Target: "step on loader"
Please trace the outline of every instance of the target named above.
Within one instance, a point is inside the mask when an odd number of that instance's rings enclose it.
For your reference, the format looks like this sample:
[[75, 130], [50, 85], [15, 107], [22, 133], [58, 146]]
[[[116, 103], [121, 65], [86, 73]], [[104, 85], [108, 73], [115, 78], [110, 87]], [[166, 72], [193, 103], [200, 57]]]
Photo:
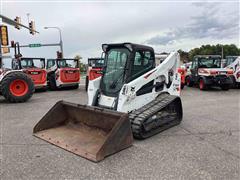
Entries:
[[104, 65], [102, 72], [102, 76], [89, 81], [88, 94], [88, 105], [84, 105], [76, 104], [60, 101], [38, 122], [33, 131], [34, 135], [57, 146], [88, 159], [97, 162], [112, 154], [131, 146], [133, 142], [133, 137], [140, 139], [144, 139], [152, 136], [162, 131], [179, 124], [182, 119], [182, 106], [180, 96], [180, 75], [176, 68], [179, 66], [179, 54], [173, 51], [160, 65], [155, 66], [154, 48], [147, 46], [129, 43], [122, 43], [120, 44], [103, 44], [102, 48], [105, 54]]

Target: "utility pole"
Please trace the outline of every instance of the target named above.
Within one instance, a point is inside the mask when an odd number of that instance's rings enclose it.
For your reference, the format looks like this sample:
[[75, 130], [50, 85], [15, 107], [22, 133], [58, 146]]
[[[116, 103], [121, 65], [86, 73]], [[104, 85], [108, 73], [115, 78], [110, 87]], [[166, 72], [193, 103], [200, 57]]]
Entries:
[[44, 27], [44, 29], [56, 29], [60, 32], [59, 33], [60, 42], [59, 42], [61, 54], [62, 54], [62, 59], [64, 57], [63, 50], [63, 45], [62, 36], [61, 29], [58, 27]]
[[224, 56], [223, 51], [223, 44], [222, 46], [222, 52], [221, 56], [222, 54], [222, 60], [223, 58], [223, 54]]
[[224, 61], [223, 55], [224, 57], [223, 50], [223, 45], [220, 47], [222, 47], [221, 56], [222, 57], [221, 60], [221, 67], [223, 67]]
[[27, 17], [28, 23], [29, 25], [30, 20], [29, 19], [30, 13], [27, 13]]

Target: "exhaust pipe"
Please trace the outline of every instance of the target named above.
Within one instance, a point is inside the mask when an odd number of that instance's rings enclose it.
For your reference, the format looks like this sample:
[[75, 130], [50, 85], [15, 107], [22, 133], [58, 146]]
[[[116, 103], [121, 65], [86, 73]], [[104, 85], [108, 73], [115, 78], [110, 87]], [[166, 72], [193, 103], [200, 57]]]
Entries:
[[95, 162], [102, 161], [105, 157], [127, 148], [132, 145], [133, 139], [130, 122], [128, 118], [128, 114], [115, 111], [108, 110], [97, 107], [93, 107], [85, 105], [74, 104], [69, 102], [59, 101], [50, 109], [47, 113], [36, 125], [33, 130], [33, 135], [50, 143], [78, 155]]

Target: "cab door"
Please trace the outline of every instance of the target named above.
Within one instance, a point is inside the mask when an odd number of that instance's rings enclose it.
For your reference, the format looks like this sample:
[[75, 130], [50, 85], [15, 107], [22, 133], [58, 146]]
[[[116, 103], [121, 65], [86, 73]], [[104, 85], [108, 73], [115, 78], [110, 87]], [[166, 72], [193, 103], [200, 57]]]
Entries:
[[[155, 61], [153, 52], [149, 50], [137, 50], [135, 53], [135, 55], [132, 64], [131, 69], [129, 82], [137, 78], [154, 68], [155, 68]], [[137, 97], [138, 96], [148, 93], [151, 93], [154, 87], [154, 80], [153, 80], [148, 83], [142, 86], [136, 93]]]
[[135, 55], [131, 65], [131, 69], [129, 81], [131, 81], [139, 77], [155, 67], [154, 55], [151, 51], [147, 50], [137, 50], [135, 53]]
[[196, 56], [193, 60], [192, 65], [190, 70], [191, 72], [192, 79], [195, 83], [197, 81], [198, 77], [198, 59]]

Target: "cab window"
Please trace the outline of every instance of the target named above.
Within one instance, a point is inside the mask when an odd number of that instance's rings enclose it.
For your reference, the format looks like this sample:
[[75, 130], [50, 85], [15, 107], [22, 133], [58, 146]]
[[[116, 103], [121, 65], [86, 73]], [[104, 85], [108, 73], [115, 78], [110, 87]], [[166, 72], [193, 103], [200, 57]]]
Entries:
[[197, 65], [197, 61], [198, 63], [197, 58], [193, 58], [195, 59], [193, 60], [191, 69], [196, 69], [198, 64]]
[[55, 60], [53, 58], [52, 60], [48, 60], [47, 63], [47, 69], [53, 67], [55, 64]]
[[134, 60], [132, 68], [131, 79], [134, 79], [142, 75], [151, 69], [154, 68], [154, 64], [153, 62], [154, 58], [152, 53], [149, 51], [142, 51], [140, 50], [135, 53], [135, 55]]

